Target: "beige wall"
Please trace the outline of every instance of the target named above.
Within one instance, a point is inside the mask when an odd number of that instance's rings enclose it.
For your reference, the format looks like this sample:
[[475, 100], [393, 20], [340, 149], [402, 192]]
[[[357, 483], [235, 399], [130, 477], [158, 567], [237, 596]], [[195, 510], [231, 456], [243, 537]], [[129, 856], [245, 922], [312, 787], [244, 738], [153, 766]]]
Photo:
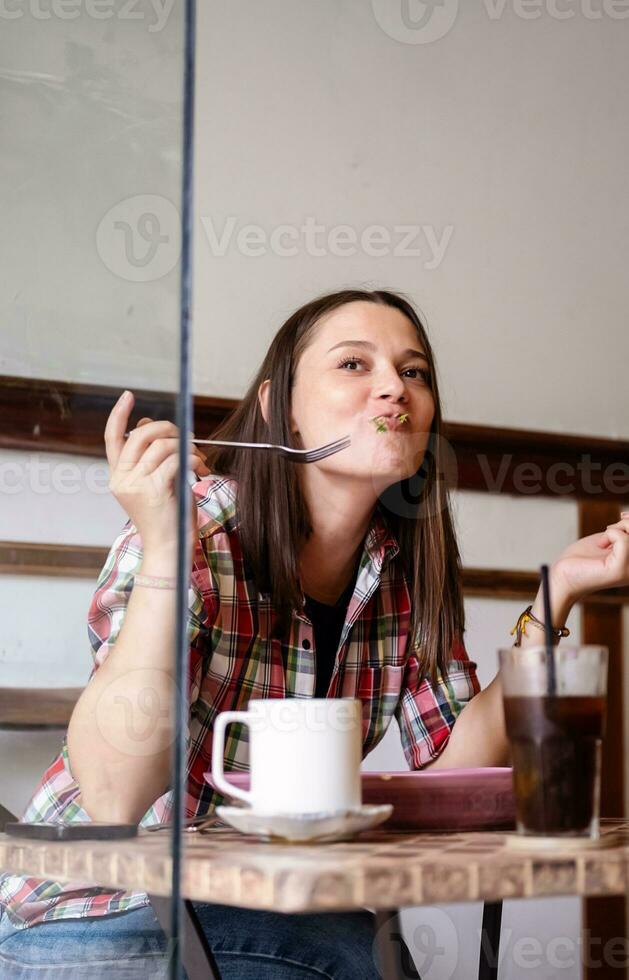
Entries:
[[[425, 312], [438, 358], [448, 417], [459, 421], [622, 437], [629, 434], [626, 391], [629, 333], [625, 328], [629, 283], [624, 269], [629, 201], [624, 188], [629, 135], [621, 110], [629, 77], [629, 23], [606, 16], [594, 21], [579, 13], [560, 22], [545, 12], [535, 20], [518, 17], [508, 1], [500, 18], [489, 16], [501, 4], [461, 2], [451, 31], [432, 43], [404, 43], [394, 38], [405, 5], [417, 19], [424, 5], [399, 0], [298, 2], [273, 1], [199, 4], [199, 80], [197, 106], [197, 188], [195, 390], [240, 397], [274, 332], [293, 309], [321, 291], [348, 285], [386, 286], [406, 291]], [[375, 224], [391, 234], [391, 243], [374, 256], [359, 244], [363, 231]], [[327, 234], [343, 224], [359, 239], [354, 255], [338, 255]], [[414, 225], [418, 257], [395, 255], [400, 225]], [[296, 235], [294, 255], [279, 255], [270, 238], [284, 224]], [[249, 224], [260, 228], [267, 240], [249, 253], [236, 235]], [[309, 217], [324, 228], [311, 248], [301, 227]], [[447, 242], [442, 259], [434, 260], [432, 242]], [[563, 0], [559, 7], [581, 10], [583, 4]]]
[[[628, 435], [625, 366], [629, 358], [625, 237], [629, 211], [624, 179], [629, 137], [622, 113], [629, 74], [626, 48], [629, 25], [619, 2], [566, 0], [559, 4], [499, 0], [467, 4], [447, 0], [426, 32], [403, 29], [402, 10], [417, 20], [423, 7], [419, 0], [214, 2], [199, 3], [195, 215], [195, 391], [240, 397], [277, 327], [294, 308], [321, 291], [345, 285], [385, 286], [406, 291], [425, 312], [438, 358], [448, 417], [463, 421], [620, 437]], [[12, 20], [1, 43], [6, 111], [12, 135], [6, 146], [5, 223], [22, 231], [0, 242], [5, 281], [0, 372], [170, 389], [175, 381], [178, 240], [171, 219], [179, 206], [181, 25], [175, 3], [159, 31], [146, 3], [137, 22]], [[119, 220], [135, 228], [143, 206], [155, 216], [166, 240], [139, 274], [125, 257]], [[354, 250], [336, 239], [342, 228], [357, 240]], [[391, 241], [361, 238], [372, 225]], [[303, 227], [307, 221], [323, 227], [311, 242]], [[412, 242], [403, 247], [401, 226], [412, 226]], [[146, 244], [137, 232], [132, 242], [139, 257]], [[451, 28], [435, 40], [443, 16]]]

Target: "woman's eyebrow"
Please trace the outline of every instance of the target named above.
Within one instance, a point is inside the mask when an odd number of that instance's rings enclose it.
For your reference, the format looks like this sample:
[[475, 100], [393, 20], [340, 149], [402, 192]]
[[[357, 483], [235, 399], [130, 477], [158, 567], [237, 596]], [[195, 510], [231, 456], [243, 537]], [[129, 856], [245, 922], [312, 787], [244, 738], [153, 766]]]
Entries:
[[[358, 346], [363, 347], [372, 351], [376, 349], [376, 345], [371, 342], [363, 340], [346, 340], [338, 343], [328, 350], [328, 353], [342, 346]], [[402, 352], [402, 357], [413, 356], [429, 361], [424, 352], [409, 348]]]

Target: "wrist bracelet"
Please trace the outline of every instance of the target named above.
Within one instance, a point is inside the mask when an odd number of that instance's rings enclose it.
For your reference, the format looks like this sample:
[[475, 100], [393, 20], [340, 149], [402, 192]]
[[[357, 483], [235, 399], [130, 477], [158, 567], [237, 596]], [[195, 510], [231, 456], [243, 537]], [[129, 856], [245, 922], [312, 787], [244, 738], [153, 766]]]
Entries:
[[176, 589], [176, 578], [150, 576], [141, 574], [134, 574], [134, 586], [142, 586], [161, 589]]
[[[520, 615], [513, 629], [510, 631], [510, 635], [516, 634], [516, 639], [514, 646], [518, 647], [521, 646], [521, 639], [522, 635], [528, 636], [525, 625], [529, 622], [536, 627], [546, 632], [546, 628], [544, 624], [532, 614], [532, 605], [529, 605]], [[555, 628], [551, 627], [551, 631], [555, 640], [565, 637], [570, 636], [570, 630], [565, 627], [559, 628]]]

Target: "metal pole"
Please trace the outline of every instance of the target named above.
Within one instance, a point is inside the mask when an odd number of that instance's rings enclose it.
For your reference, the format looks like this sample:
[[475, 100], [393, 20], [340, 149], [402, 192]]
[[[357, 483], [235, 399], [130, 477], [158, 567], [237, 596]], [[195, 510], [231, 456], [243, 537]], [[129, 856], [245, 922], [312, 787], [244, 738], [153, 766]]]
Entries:
[[192, 284], [193, 180], [195, 49], [195, 0], [185, 0], [183, 104], [181, 213], [180, 333], [179, 386], [177, 404], [177, 423], [179, 431], [178, 510], [178, 526], [177, 589], [176, 593], [175, 732], [172, 761], [173, 811], [171, 908], [170, 912], [172, 953], [169, 970], [170, 980], [182, 980], [183, 903], [181, 897], [182, 845], [187, 764], [188, 666], [189, 653], [187, 635], [189, 573], [191, 560], [188, 529], [190, 488], [187, 481], [189, 433], [193, 430], [193, 416], [191, 386], [191, 308]]

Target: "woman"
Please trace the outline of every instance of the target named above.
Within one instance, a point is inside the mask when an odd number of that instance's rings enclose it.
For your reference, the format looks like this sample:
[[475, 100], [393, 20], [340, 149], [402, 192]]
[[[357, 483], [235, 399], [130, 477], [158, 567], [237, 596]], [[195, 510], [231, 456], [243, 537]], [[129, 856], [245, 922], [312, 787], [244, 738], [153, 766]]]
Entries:
[[[200, 478], [193, 486], [191, 535], [193, 546], [189, 617], [190, 665], [187, 816], [204, 813], [223, 800], [202, 779], [210, 763], [213, 719], [219, 711], [244, 707], [252, 697], [357, 696], [363, 701], [363, 756], [379, 742], [395, 714], [410, 768], [503, 765], [509, 760], [498, 678], [482, 692], [463, 643], [464, 621], [459, 554], [442, 480], [441, 409], [433, 354], [425, 330], [408, 300], [386, 291], [347, 290], [320, 297], [295, 312], [280, 329], [242, 403], [214, 435], [225, 440], [273, 442], [309, 449], [350, 433], [353, 442], [345, 450], [315, 464], [299, 465], [263, 452], [212, 447], [205, 466], [192, 445], [190, 464]], [[111, 490], [129, 515], [100, 575], [88, 618], [95, 670], [75, 708], [60, 754], [46, 771], [22, 819], [138, 821], [144, 826], [170, 819], [169, 765], [172, 736], [172, 649], [177, 533], [176, 509], [177, 429], [169, 422], [145, 420], [124, 440], [133, 398], [128, 394], [112, 409], [105, 432]], [[116, 976], [123, 963], [128, 976], [145, 976], [161, 959], [166, 942], [145, 895], [6, 876], [0, 884], [5, 913], [0, 923], [0, 976], [41, 977], [44, 962], [53, 978], [72, 962], [81, 976]], [[197, 910], [224, 978], [374, 978], [379, 975], [372, 955], [373, 923], [369, 912], [315, 916], [282, 915], [197, 903]], [[629, 582], [629, 519], [571, 545], [551, 567], [554, 629], [560, 630], [573, 604], [589, 592]], [[226, 768], [247, 769], [249, 755], [240, 725], [232, 725], [226, 743]], [[81, 973], [81, 962], [98, 960], [100, 973]], [[532, 612], [543, 620], [540, 593]], [[540, 635], [522, 637], [523, 647]]]

